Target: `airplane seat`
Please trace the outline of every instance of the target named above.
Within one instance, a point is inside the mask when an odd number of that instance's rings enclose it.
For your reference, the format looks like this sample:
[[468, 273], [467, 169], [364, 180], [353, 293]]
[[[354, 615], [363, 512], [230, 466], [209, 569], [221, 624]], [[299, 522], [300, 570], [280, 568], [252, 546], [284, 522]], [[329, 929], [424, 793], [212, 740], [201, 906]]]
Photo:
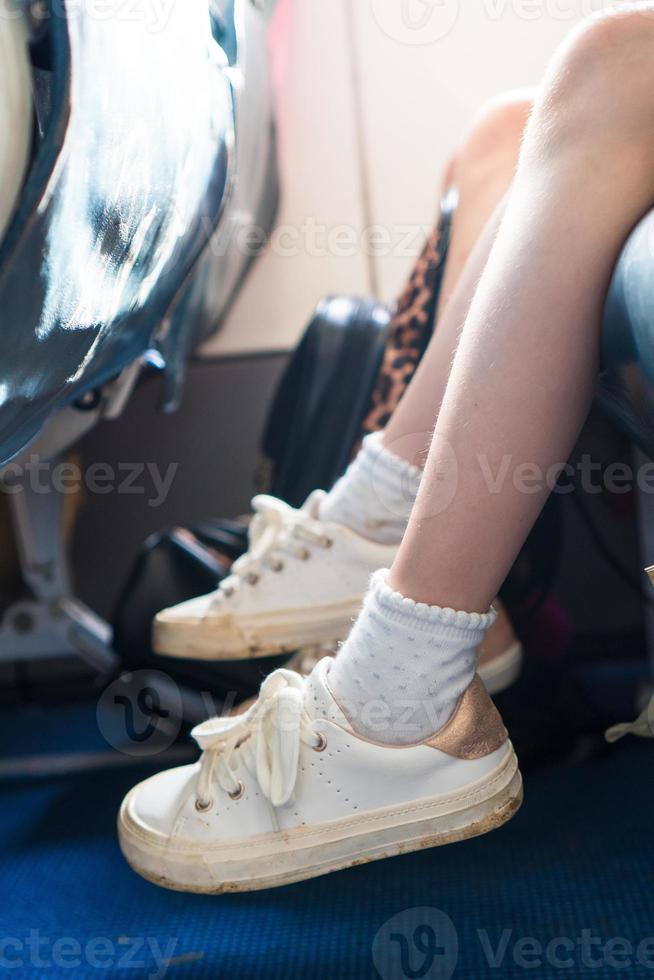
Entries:
[[[253, 260], [235, 245], [243, 221], [266, 233], [273, 224], [278, 196], [273, 111], [267, 67], [266, 28], [275, 0], [190, 0], [184, 3], [140, 6], [141, 16], [95, 16], [94, 7], [72, 0], [40, 0], [9, 11], [10, 0], [0, 0], [0, 49], [5, 69], [0, 87], [0, 124], [4, 135], [0, 152], [0, 216], [10, 217], [0, 237], [0, 477], [6, 488], [26, 596], [0, 613], [0, 663], [77, 654], [104, 676], [118, 668], [110, 627], [76, 599], [66, 557], [64, 493], [42, 491], [33, 477], [36, 466], [53, 475], [56, 463], [98, 420], [118, 416], [144, 370], [164, 372], [162, 409], [177, 406], [188, 356], [222, 322]], [[30, 102], [35, 109], [34, 145], [24, 181], [31, 131]]]
[[602, 358], [599, 393], [601, 404], [644, 452], [654, 458], [654, 209], [640, 221], [625, 244], [615, 268], [605, 307], [602, 332]]
[[[637, 447], [637, 463], [643, 464], [654, 459], [654, 210], [651, 210], [637, 225], [624, 245], [614, 271], [605, 306], [602, 329], [601, 366], [597, 401]], [[654, 479], [644, 466], [639, 468], [635, 488], [638, 500], [639, 535], [643, 563], [651, 565], [654, 560]], [[654, 673], [654, 617], [648, 608], [645, 618], [646, 633], [651, 672]]]

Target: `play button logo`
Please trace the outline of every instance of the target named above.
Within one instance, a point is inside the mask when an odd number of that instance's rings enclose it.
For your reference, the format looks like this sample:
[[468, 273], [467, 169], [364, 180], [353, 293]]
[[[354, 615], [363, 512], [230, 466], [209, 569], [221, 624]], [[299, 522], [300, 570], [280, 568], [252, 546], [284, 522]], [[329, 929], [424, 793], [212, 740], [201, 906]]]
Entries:
[[457, 22], [460, 11], [460, 0], [403, 0], [391, 3], [386, 0], [371, 0], [371, 9], [376, 22], [388, 37], [400, 43], [410, 45], [428, 45], [443, 39], [451, 32]]
[[433, 907], [418, 907], [406, 909], [385, 922], [374, 938], [372, 949], [373, 963], [382, 980], [451, 980], [457, 966], [459, 949], [457, 930], [449, 916], [441, 910]]

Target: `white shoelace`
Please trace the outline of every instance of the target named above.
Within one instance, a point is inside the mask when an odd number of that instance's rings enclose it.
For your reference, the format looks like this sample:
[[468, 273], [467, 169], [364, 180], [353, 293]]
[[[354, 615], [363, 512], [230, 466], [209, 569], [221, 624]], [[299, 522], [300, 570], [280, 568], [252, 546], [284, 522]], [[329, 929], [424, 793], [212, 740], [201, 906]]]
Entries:
[[326, 746], [325, 738], [316, 731], [304, 708], [304, 679], [289, 670], [281, 669], [272, 673], [263, 683], [258, 699], [246, 713], [240, 716], [211, 719], [195, 728], [191, 733], [203, 751], [196, 793], [196, 808], [201, 811], [209, 810], [213, 804], [212, 789], [215, 783], [235, 800], [244, 793], [244, 786], [235, 776], [232, 765], [237, 756], [256, 777], [261, 793], [276, 807], [284, 805], [292, 796], [297, 778], [301, 743], [320, 751]]
[[615, 742], [628, 734], [632, 734], [639, 737], [654, 738], [654, 696], [652, 696], [649, 703], [634, 722], [630, 723], [622, 723], [613, 726], [606, 731], [605, 737], [608, 742]]
[[333, 541], [325, 534], [324, 525], [316, 518], [311, 516], [312, 495], [303, 509], [297, 510], [279, 499], [266, 495], [257, 495], [252, 502], [254, 515], [249, 528], [249, 550], [233, 563], [230, 576], [223, 581], [217, 593], [217, 599], [232, 595], [243, 579], [252, 585], [256, 584], [264, 568], [270, 568], [277, 573], [285, 567], [281, 555], [288, 554], [301, 560], [308, 560], [312, 554], [306, 544], [314, 544], [323, 548], [330, 548]]

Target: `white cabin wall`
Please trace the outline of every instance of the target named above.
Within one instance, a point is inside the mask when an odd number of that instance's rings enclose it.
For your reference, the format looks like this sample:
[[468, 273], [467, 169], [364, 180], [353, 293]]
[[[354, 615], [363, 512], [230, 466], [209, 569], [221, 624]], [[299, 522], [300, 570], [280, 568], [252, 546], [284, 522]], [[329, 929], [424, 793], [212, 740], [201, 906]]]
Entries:
[[[421, 244], [420, 228], [430, 225], [436, 209], [438, 181], [450, 153], [483, 101], [504, 90], [536, 84], [552, 51], [574, 24], [601, 4], [601, 0], [472, 0], [406, 0], [345, 0], [279, 0], [288, 6], [285, 67], [278, 82], [278, 117], [283, 196], [279, 220], [295, 236], [292, 249], [269, 249], [253, 270], [223, 330], [207, 346], [206, 353], [213, 356], [262, 350], [288, 350], [295, 345], [315, 304], [324, 294], [377, 292], [383, 300], [395, 298]], [[372, 261], [353, 245], [371, 223], [384, 229], [384, 243]], [[308, 221], [325, 231], [314, 243], [301, 230]], [[424, 24], [420, 29], [402, 22], [402, 9]], [[324, 242], [327, 232], [335, 237], [335, 246]]]

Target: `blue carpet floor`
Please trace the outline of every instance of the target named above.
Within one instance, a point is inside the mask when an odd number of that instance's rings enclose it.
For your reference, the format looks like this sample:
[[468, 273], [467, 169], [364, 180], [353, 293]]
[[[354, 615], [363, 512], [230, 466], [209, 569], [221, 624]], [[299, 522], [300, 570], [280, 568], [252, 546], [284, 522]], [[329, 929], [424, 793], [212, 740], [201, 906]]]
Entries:
[[140, 769], [0, 785], [0, 974], [19, 978], [110, 977], [230, 978], [325, 980], [340, 978], [448, 978], [654, 977], [654, 921], [653, 744], [631, 741], [611, 750], [606, 757], [574, 768], [538, 770], [527, 777], [525, 804], [513, 822], [488, 837], [362, 867], [282, 889], [239, 896], [199, 897], [164, 891], [139, 879], [123, 862], [115, 839], [115, 817], [124, 792], [150, 770]]

